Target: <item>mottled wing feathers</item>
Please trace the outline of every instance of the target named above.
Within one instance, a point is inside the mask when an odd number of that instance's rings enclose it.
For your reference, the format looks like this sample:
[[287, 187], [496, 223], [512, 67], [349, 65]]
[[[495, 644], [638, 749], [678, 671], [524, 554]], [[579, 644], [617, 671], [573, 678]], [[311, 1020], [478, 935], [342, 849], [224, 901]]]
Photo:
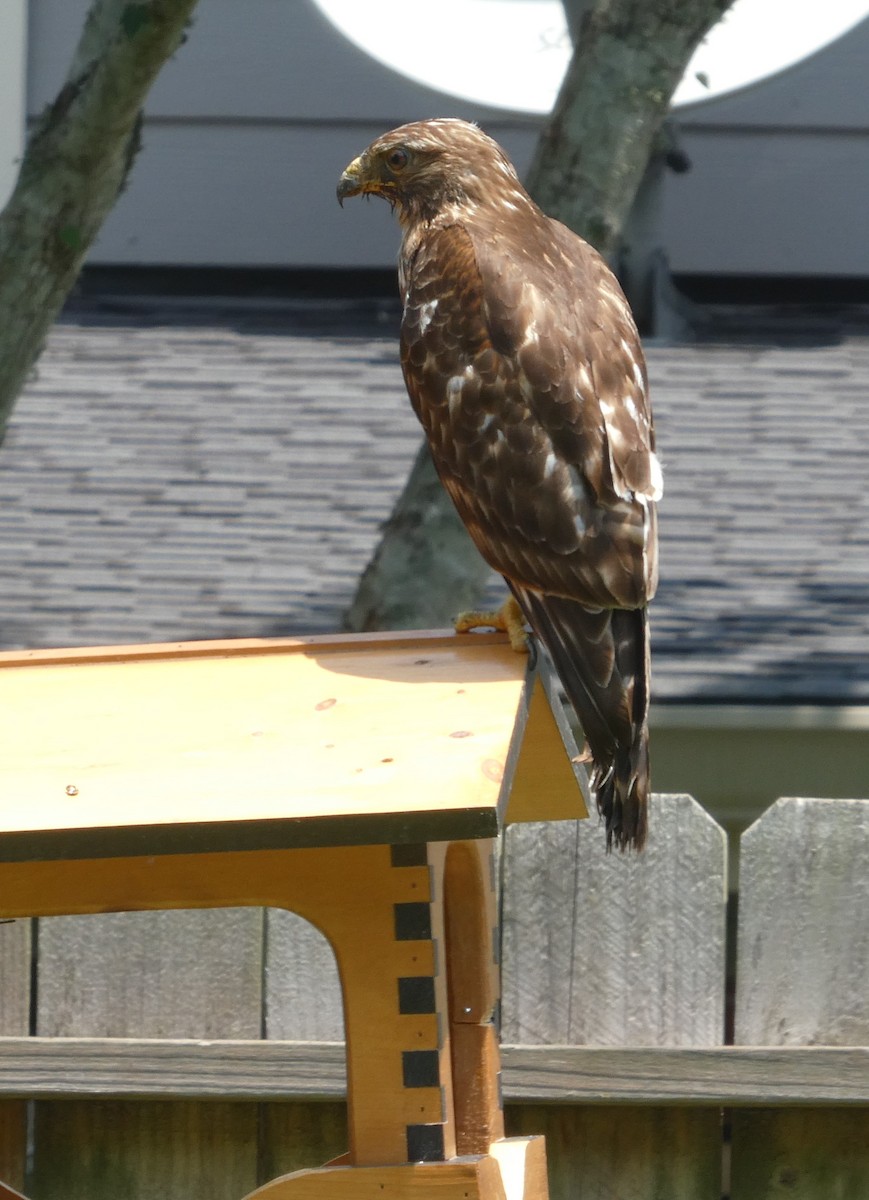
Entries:
[[[624, 337], [601, 349], [596, 307], [616, 301], [595, 293], [602, 264], [593, 250], [561, 226], [538, 215], [540, 223], [523, 239], [478, 232], [472, 223], [433, 229], [420, 241], [411, 260], [403, 264], [405, 310], [402, 328], [402, 363], [411, 400], [429, 438], [437, 469], [479, 549], [494, 568], [516, 582], [598, 605], [640, 606], [651, 596], [655, 581], [649, 538], [655, 532], [645, 504], [625, 488], [625, 477], [639, 479], [639, 464], [652, 446], [645, 395], [639, 388], [642, 357], [629, 313]], [[616, 425], [611, 435], [605, 408], [616, 410], [616, 380], [636, 391], [637, 429], [626, 420], [631, 439]], [[597, 363], [604, 352], [620, 359], [611, 370]], [[568, 260], [561, 243], [567, 234], [576, 256]]]
[[607, 436], [607, 455], [612, 487], [622, 497], [628, 492], [656, 500], [661, 494], [661, 474], [654, 455], [655, 440], [648, 394], [648, 379], [640, 339], [626, 298], [604, 260], [593, 248], [558, 221], [546, 219], [554, 241], [561, 251], [565, 279], [570, 279], [567, 325], [582, 364], [587, 367], [592, 389], [598, 401]]

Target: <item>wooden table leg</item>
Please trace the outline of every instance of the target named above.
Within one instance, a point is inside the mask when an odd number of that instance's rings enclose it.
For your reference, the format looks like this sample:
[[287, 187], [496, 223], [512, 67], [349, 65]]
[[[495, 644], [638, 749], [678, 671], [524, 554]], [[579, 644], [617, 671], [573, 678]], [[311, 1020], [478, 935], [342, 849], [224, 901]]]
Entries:
[[367, 848], [369, 886], [359, 889], [364, 866], [333, 886], [347, 891], [344, 907], [329, 904], [329, 920], [321, 925], [336, 951], [344, 994], [347, 1041], [351, 1147], [346, 1163], [284, 1176], [261, 1187], [246, 1200], [426, 1200], [434, 1194], [446, 1200], [548, 1200], [545, 1149], [542, 1137], [504, 1139], [498, 1041], [494, 1018], [498, 995], [497, 933], [492, 841]]
[[487, 1154], [490, 1144], [504, 1136], [498, 1032], [495, 1025], [497, 1005], [500, 993], [494, 853], [494, 841], [454, 842], [447, 847], [443, 870], [444, 932], [449, 1004], [449, 1024], [457, 1154]]
[[[335, 949], [342, 985], [347, 1046], [348, 1104], [351, 1161], [358, 1166], [452, 1159], [456, 1152], [445, 964], [442, 940], [442, 905], [439, 899], [441, 865], [431, 860], [426, 844], [355, 848], [360, 860], [356, 878], [365, 882], [347, 891], [342, 904], [335, 903], [321, 927]], [[333, 881], [336, 888], [347, 889], [348, 879]]]

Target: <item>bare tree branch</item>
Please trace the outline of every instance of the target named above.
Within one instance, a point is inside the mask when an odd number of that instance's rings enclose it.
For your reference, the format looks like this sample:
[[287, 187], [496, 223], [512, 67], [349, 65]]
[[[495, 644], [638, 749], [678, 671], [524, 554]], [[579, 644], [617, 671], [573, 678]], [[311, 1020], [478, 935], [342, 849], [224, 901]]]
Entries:
[[42, 115], [26, 149], [16, 187], [0, 219], [0, 438], [19, 391], [41, 350], [46, 335], [75, 280], [91, 244], [125, 184], [138, 146], [141, 107], [161, 67], [180, 45], [197, 0], [93, 0], [65, 82], [55, 100]]

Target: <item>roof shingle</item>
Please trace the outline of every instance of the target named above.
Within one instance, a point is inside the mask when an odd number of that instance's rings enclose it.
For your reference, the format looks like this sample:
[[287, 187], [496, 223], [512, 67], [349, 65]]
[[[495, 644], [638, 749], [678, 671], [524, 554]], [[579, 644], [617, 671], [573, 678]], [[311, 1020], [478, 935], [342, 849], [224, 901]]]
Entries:
[[[0, 458], [0, 642], [6, 648], [305, 633], [336, 630], [414, 457], [419, 437], [397, 363], [397, 309], [387, 301], [219, 303], [189, 299], [76, 300], [60, 321], [14, 415]], [[869, 703], [869, 314], [856, 310], [816, 325], [769, 319], [763, 327], [732, 314], [727, 338], [647, 349], [666, 489], [661, 511], [661, 587], [652, 609], [654, 689], [657, 700]]]

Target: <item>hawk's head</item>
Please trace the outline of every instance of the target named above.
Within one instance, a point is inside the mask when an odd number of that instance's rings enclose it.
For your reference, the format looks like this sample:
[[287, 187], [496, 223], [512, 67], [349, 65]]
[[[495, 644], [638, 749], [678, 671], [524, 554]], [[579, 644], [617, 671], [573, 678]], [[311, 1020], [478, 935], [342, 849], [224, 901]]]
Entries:
[[361, 194], [376, 194], [384, 197], [397, 209], [402, 223], [417, 219], [431, 219], [446, 206], [480, 207], [493, 197], [503, 198], [506, 186], [527, 198], [512, 165], [500, 147], [476, 126], [462, 120], [443, 118], [404, 125], [378, 138], [358, 157], [352, 161], [341, 176], [337, 191], [339, 202], [350, 196]]

